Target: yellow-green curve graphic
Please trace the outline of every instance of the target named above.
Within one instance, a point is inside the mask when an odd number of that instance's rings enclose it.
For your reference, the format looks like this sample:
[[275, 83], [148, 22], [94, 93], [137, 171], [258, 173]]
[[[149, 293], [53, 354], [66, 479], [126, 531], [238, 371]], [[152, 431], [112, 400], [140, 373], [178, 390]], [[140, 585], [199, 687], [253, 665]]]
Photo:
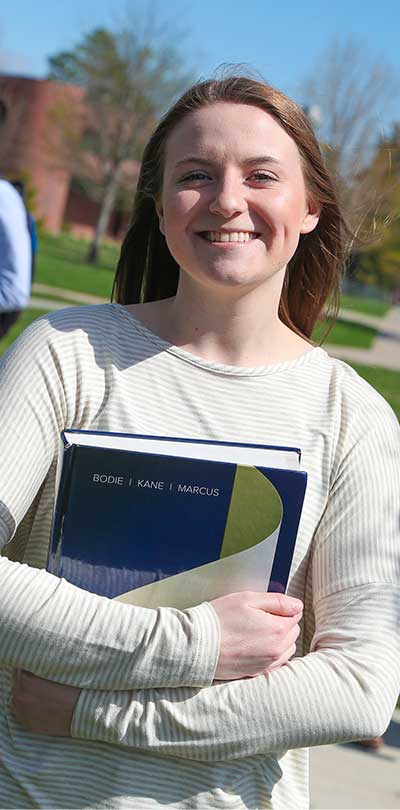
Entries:
[[120, 601], [149, 608], [168, 606], [183, 609], [215, 598], [224, 594], [248, 589], [263, 591], [270, 577], [283, 510], [281, 499], [273, 484], [255, 467], [237, 465], [221, 552], [217, 560], [157, 581], [116, 597]]
[[282, 503], [279, 493], [270, 481], [257, 469], [250, 466], [238, 465], [236, 472], [221, 551], [220, 558], [224, 558], [254, 546], [268, 537], [277, 529], [282, 519], [283, 509]]

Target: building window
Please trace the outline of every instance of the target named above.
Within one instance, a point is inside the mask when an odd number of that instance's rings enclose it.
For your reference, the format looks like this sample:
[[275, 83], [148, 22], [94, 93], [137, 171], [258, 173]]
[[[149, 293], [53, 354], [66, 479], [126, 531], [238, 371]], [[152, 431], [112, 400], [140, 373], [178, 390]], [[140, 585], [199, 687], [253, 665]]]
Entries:
[[7, 116], [7, 109], [6, 105], [2, 99], [0, 99], [0, 125], [4, 124], [6, 122]]

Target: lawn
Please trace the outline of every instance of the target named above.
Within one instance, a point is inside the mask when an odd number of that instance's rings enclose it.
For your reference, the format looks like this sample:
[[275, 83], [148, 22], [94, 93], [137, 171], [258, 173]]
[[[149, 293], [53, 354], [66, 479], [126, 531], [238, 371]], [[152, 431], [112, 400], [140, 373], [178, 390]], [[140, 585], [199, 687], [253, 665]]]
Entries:
[[[361, 348], [370, 348], [377, 334], [377, 330], [365, 325], [342, 320], [339, 318], [323, 342], [331, 344]], [[325, 331], [325, 323], [317, 325], [313, 333], [313, 338], [317, 343], [321, 341]]]
[[367, 298], [356, 296], [342, 295], [340, 304], [343, 309], [351, 309], [363, 314], [379, 317], [383, 317], [390, 310], [390, 305], [383, 301], [372, 298]]
[[37, 262], [35, 281], [47, 285], [93, 294], [110, 299], [115, 269], [118, 260], [119, 252], [118, 246], [107, 244], [101, 248], [99, 265], [94, 266], [87, 263], [86, 258], [89, 243], [85, 240], [72, 238], [71, 236], [63, 234], [59, 236], [45, 234], [41, 236]]

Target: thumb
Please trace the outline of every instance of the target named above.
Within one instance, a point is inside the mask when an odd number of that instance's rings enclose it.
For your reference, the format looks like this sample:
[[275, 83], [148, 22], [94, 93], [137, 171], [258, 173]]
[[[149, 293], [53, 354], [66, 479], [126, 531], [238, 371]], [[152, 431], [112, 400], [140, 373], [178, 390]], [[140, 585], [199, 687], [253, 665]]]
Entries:
[[249, 595], [248, 605], [252, 607], [272, 614], [292, 617], [303, 610], [303, 602], [299, 599], [285, 595], [287, 594], [275, 593], [251, 592]]

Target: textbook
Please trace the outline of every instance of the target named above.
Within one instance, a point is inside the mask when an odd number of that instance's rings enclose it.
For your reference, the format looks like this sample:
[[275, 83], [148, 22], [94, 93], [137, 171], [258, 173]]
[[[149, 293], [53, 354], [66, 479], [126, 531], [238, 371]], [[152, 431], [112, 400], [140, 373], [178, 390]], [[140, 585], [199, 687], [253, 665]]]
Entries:
[[289, 574], [306, 487], [307, 473], [300, 468], [300, 449], [249, 444], [74, 430], [65, 430], [62, 434], [57, 476], [57, 492], [48, 560], [48, 570], [80, 587], [104, 596], [147, 607], [169, 606], [183, 609], [225, 594], [242, 590], [285, 591]]

